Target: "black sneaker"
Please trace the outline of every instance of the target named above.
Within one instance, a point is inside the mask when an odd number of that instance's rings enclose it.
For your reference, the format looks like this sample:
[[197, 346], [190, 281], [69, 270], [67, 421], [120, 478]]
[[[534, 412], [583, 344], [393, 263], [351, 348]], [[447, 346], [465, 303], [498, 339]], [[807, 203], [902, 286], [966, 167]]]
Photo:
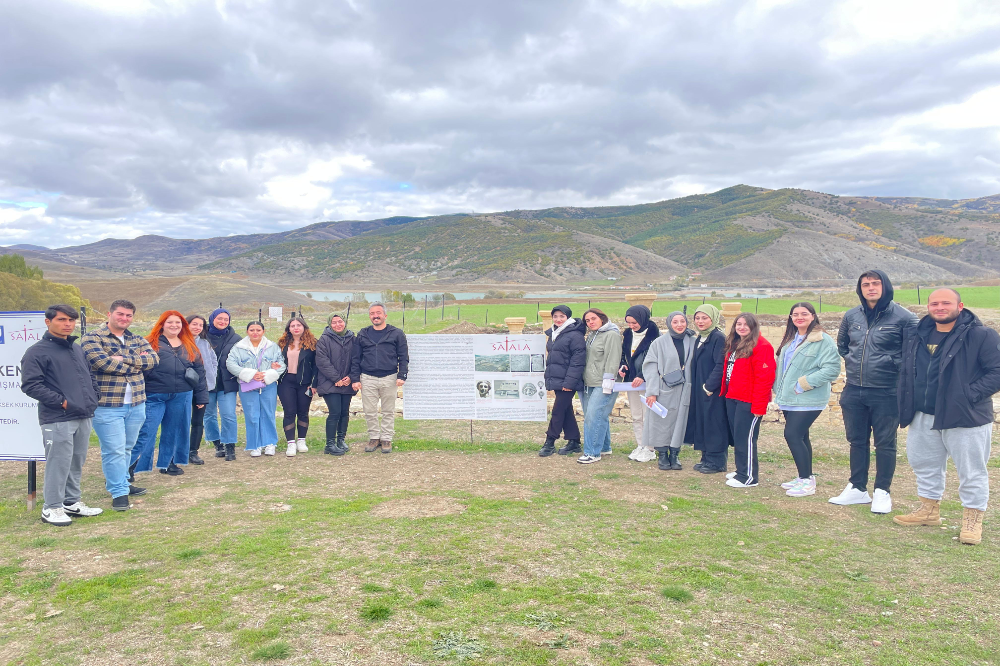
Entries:
[[696, 471], [700, 471], [704, 464], [703, 462], [698, 462], [693, 465], [692, 469]]
[[553, 455], [555, 452], [554, 439], [551, 438], [547, 438], [538, 453], [539, 457], [547, 457]]
[[172, 462], [171, 462], [166, 469], [161, 469], [160, 472], [162, 474], [166, 474], [176, 476], [184, 474], [184, 471]]
[[191, 451], [189, 457], [189, 463], [196, 465], [203, 465], [205, 464], [204, 460], [199, 457], [197, 451]]
[[146, 488], [138, 487], [130, 484], [129, 489], [129, 496], [139, 496], [144, 495], [148, 492]]
[[118, 511], [127, 511], [130, 506], [129, 499], [129, 495], [123, 495], [118, 497], [113, 498], [112, 505], [113, 510]]
[[726, 469], [718, 468], [713, 466], [707, 465], [703, 465], [696, 470], [703, 474], [714, 474], [719, 473], [726, 472]]

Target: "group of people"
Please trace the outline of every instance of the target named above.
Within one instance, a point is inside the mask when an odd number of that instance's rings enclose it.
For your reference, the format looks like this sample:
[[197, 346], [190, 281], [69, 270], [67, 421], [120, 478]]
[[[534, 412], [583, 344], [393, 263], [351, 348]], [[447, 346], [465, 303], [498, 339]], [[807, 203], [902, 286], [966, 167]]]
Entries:
[[[886, 273], [874, 269], [861, 275], [856, 286], [861, 305], [845, 313], [835, 340], [823, 330], [814, 306], [807, 302], [793, 304], [777, 351], [767, 340], [754, 313], [740, 313], [727, 333], [719, 309], [707, 304], [697, 307], [690, 323], [683, 311], [669, 313], [663, 334], [644, 305], [627, 309], [624, 335], [602, 310], [590, 307], [579, 321], [565, 304], [553, 308], [547, 343], [546, 388], [556, 396], [540, 456], [579, 454], [578, 463], [592, 464], [611, 454], [610, 416], [620, 390], [627, 391], [636, 446], [628, 458], [642, 463], [657, 460], [660, 470], [680, 470], [679, 450], [686, 443], [702, 454], [694, 469], [704, 474], [726, 473], [726, 486], [749, 489], [760, 484], [757, 444], [762, 420], [772, 400], [784, 414], [784, 436], [797, 468], [797, 477], [781, 484], [791, 498], [816, 494], [810, 427], [827, 406], [843, 360], [847, 378], [840, 400], [850, 453], [850, 480], [842, 492], [828, 501], [837, 505], [870, 504], [874, 514], [892, 511], [890, 488], [895, 469], [897, 428], [908, 427], [907, 455], [916, 475], [920, 507], [893, 520], [902, 525], [939, 525], [947, 459], [955, 461], [963, 509], [962, 543], [979, 543], [988, 499], [988, 462], [993, 425], [992, 395], [1000, 389], [1000, 336], [963, 306], [958, 292], [946, 288], [933, 291], [922, 319], [893, 301], [893, 288]], [[267, 338], [262, 321], [249, 321], [243, 338], [233, 329], [230, 312], [221, 307], [205, 317], [164, 311], [147, 337], [129, 331], [136, 306], [122, 299], [111, 304], [107, 322], [74, 344], [78, 312], [68, 305], [53, 305], [44, 313], [48, 331], [22, 358], [22, 390], [37, 401], [46, 455], [42, 520], [57, 526], [102, 512], [81, 502], [80, 482], [91, 428], [100, 440], [102, 468], [114, 511], [127, 511], [130, 497], [147, 492], [133, 484], [136, 473], [151, 471], [159, 432], [155, 466], [162, 474], [179, 475], [186, 464], [205, 464], [198, 454], [203, 438], [213, 444], [216, 457], [236, 460], [238, 398], [243, 408], [249, 457], [275, 456], [279, 440], [275, 410], [281, 401], [287, 457], [305, 451], [312, 397], [319, 394], [328, 405], [325, 454], [344, 456], [351, 398], [360, 391], [369, 434], [365, 452], [391, 452], [397, 391], [406, 381], [409, 359], [405, 334], [387, 323], [385, 306], [374, 302], [369, 309], [370, 325], [353, 334], [342, 315], [333, 314], [318, 340], [302, 317], [292, 316], [276, 343]], [[574, 414], [573, 398], [578, 392], [585, 417], [582, 435]], [[872, 437], [876, 470], [872, 494], [868, 490]], [[728, 472], [728, 449], [734, 449], [735, 472]]]
[[[762, 334], [755, 314], [739, 313], [727, 335], [719, 310], [710, 304], [697, 307], [690, 322], [680, 310], [666, 316], [667, 333], [662, 335], [648, 308], [638, 304], [627, 309], [624, 334], [600, 309], [590, 307], [579, 321], [565, 304], [553, 308], [547, 344], [546, 388], [556, 395], [541, 456], [580, 454], [576, 462], [590, 465], [611, 454], [610, 416], [620, 390], [627, 392], [636, 446], [628, 458], [642, 463], [657, 460], [660, 470], [680, 470], [678, 455], [682, 444], [691, 444], [702, 456], [693, 469], [704, 474], [726, 473], [726, 486], [749, 489], [760, 484], [757, 444], [762, 420], [773, 401], [784, 416], [784, 436], [796, 466], [797, 477], [780, 484], [789, 497], [805, 497], [817, 493], [810, 428], [827, 406], [843, 360], [847, 380], [839, 400], [850, 450], [850, 479], [843, 491], [828, 502], [839, 505], [870, 504], [875, 515], [892, 512], [890, 489], [895, 470], [898, 427], [908, 428], [907, 455], [916, 477], [920, 506], [910, 514], [893, 516], [898, 525], [939, 525], [947, 459], [951, 457], [958, 471], [963, 517], [960, 542], [979, 544], [988, 497], [988, 466], [993, 420], [992, 395], [1000, 390], [1000, 336], [965, 308], [957, 291], [947, 288], [935, 290], [927, 301], [928, 314], [921, 318], [893, 301], [893, 288], [886, 273], [874, 269], [861, 275], [856, 286], [860, 305], [845, 313], [835, 339], [824, 331], [812, 303], [793, 304], [777, 351]], [[579, 393], [584, 415], [582, 438], [571, 401]], [[872, 494], [868, 491], [872, 438], [876, 470]], [[734, 449], [735, 472], [728, 472], [728, 449]], [[567, 444], [556, 450], [560, 436]]]
[[374, 302], [368, 311], [371, 325], [353, 334], [341, 314], [332, 314], [318, 341], [302, 316], [292, 316], [276, 343], [266, 337], [263, 321], [249, 321], [243, 338], [232, 327], [230, 312], [221, 307], [206, 318], [170, 310], [161, 314], [147, 337], [129, 331], [136, 309], [127, 299], [112, 302], [106, 323], [83, 335], [78, 346], [73, 334], [80, 314], [69, 305], [54, 305], [45, 310], [46, 333], [22, 357], [22, 391], [37, 401], [46, 457], [42, 521], [59, 526], [71, 525], [72, 518], [99, 515], [103, 511], [82, 502], [80, 485], [91, 429], [98, 435], [105, 485], [116, 511], [128, 511], [131, 497], [146, 494], [146, 489], [132, 484], [137, 473], [152, 471], [154, 465], [163, 475], [181, 475], [186, 464], [205, 464], [198, 453], [203, 438], [213, 444], [216, 457], [236, 461], [237, 427], [237, 397], [244, 413], [246, 450], [250, 457], [275, 456], [279, 440], [276, 423], [277, 402], [282, 402], [286, 457], [308, 451], [306, 440], [312, 396], [321, 395], [328, 407], [324, 453], [342, 457], [348, 450], [346, 439], [351, 398], [361, 392], [369, 439], [365, 452], [391, 452], [397, 388], [405, 382], [409, 360], [405, 336], [400, 329], [387, 324], [384, 304]]

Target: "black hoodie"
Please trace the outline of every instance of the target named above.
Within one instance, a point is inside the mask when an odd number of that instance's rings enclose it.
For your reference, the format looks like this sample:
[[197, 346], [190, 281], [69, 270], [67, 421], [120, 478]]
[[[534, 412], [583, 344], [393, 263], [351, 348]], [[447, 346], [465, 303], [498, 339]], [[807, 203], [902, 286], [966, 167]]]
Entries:
[[917, 396], [918, 389], [926, 391], [927, 379], [918, 380], [918, 374], [925, 375], [928, 369], [936, 374], [937, 388], [934, 392], [933, 429], [937, 430], [978, 427], [993, 422], [992, 395], [1000, 389], [1000, 334], [983, 325], [975, 314], [966, 308], [960, 314], [951, 333], [946, 337], [934, 355], [940, 361], [932, 368], [919, 366], [931, 357], [926, 349], [927, 340], [936, 323], [928, 316], [923, 317], [918, 326], [907, 332], [904, 344], [898, 396], [901, 427], [907, 427], [912, 421], [916, 411], [923, 411], [922, 396]]
[[895, 389], [902, 357], [903, 335], [917, 326], [917, 316], [892, 301], [894, 293], [890, 280], [884, 272], [875, 270], [882, 280], [883, 293], [873, 310], [869, 307], [861, 291], [861, 278], [859, 278], [856, 291], [862, 304], [844, 314], [837, 338], [838, 351], [845, 360], [846, 382], [851, 385], [870, 388]]
[[[38, 401], [38, 416], [41, 425], [75, 420], [92, 418], [98, 405], [98, 387], [81, 347], [75, 344], [77, 337], [60, 338], [46, 332], [39, 341], [26, 350], [21, 361], [21, 390], [30, 397]], [[63, 408], [64, 400], [68, 405]]]

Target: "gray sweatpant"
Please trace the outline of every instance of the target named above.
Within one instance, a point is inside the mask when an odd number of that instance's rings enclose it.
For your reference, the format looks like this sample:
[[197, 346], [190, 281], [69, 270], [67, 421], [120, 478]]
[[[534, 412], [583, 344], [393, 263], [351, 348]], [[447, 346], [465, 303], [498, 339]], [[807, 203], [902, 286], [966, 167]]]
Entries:
[[987, 465], [991, 451], [992, 423], [972, 428], [957, 428], [942, 430], [931, 430], [935, 416], [916, 411], [913, 421], [908, 428], [906, 452], [909, 462], [915, 473], [919, 497], [935, 500], [943, 499], [945, 485], [947, 458], [951, 457], [956, 467], [959, 480], [959, 495], [963, 508], [986, 510], [989, 496]]
[[43, 498], [44, 508], [61, 508], [64, 504], [72, 504], [81, 500], [81, 477], [87, 453], [93, 420], [88, 418], [42, 425], [43, 442], [46, 456], [44, 471]]

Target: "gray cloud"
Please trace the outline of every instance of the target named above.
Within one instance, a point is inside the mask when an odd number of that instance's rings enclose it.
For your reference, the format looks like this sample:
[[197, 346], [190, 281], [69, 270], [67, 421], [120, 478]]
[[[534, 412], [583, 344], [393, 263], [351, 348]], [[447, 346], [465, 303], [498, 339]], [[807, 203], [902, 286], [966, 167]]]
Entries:
[[56, 245], [150, 232], [188, 237], [275, 230], [322, 220], [569, 205], [646, 202], [741, 183], [858, 194], [970, 197], [999, 192], [997, 121], [981, 118], [988, 103], [967, 100], [1000, 86], [1000, 11], [969, 3], [967, 15], [891, 28], [934, 8], [916, 6], [885, 24], [886, 36], [870, 37], [871, 19], [842, 4], [792, 1], [768, 8], [737, 0], [697, 2], [509, 2], [501, 3], [297, 0], [285, 3], [152, 1], [146, 10], [111, 12], [98, 2], [3, 1], [7, 37], [0, 47], [0, 201], [45, 203], [46, 212], [0, 203], [0, 229], [5, 241]]

